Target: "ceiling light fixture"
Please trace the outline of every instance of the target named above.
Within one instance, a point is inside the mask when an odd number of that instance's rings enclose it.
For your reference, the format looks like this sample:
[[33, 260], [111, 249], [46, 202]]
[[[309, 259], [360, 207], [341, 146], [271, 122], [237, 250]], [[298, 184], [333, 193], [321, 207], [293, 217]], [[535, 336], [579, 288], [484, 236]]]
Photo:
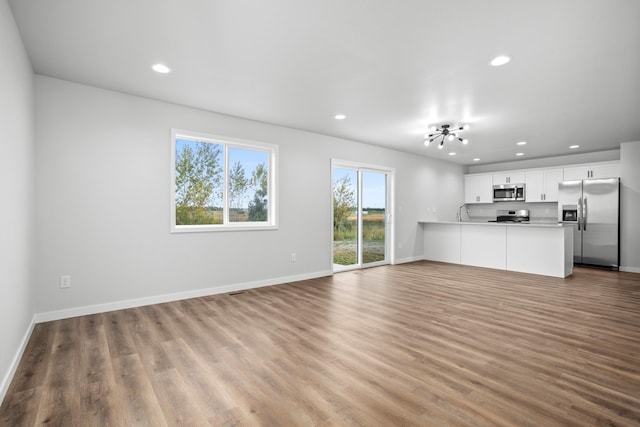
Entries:
[[151, 68], [158, 73], [165, 74], [170, 73], [171, 71], [171, 69], [167, 66], [163, 64], [159, 63], [155, 64], [154, 64]]
[[439, 127], [433, 126], [429, 128], [431, 134], [425, 134], [425, 139], [424, 145], [429, 146], [431, 142], [435, 141], [439, 138], [441, 138], [438, 148], [442, 149], [444, 144], [445, 138], [451, 141], [458, 139], [462, 144], [467, 145], [469, 140], [458, 137], [458, 132], [469, 129], [469, 125], [467, 124], [453, 128], [448, 124], [443, 124]]
[[475, 162], [480, 161], [480, 158], [474, 158], [473, 161]]
[[525, 141], [522, 141], [515, 143], [520, 146], [525, 145], [528, 143]]
[[333, 117], [337, 120], [342, 120], [346, 119], [346, 115], [342, 114], [337, 114]]
[[525, 154], [521, 152], [518, 153], [516, 153], [516, 156], [522, 156]]
[[568, 147], [571, 149], [575, 149], [581, 147], [578, 145], [572, 145]]
[[493, 66], [501, 66], [511, 61], [510, 57], [502, 55], [494, 58], [490, 63]]

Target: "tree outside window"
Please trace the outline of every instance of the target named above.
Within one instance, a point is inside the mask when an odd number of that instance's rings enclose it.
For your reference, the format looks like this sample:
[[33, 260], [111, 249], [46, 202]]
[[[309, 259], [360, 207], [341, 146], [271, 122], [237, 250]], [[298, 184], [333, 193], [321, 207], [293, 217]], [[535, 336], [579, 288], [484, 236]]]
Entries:
[[175, 218], [174, 231], [180, 231], [181, 227], [188, 227], [188, 231], [193, 231], [194, 226], [219, 226], [221, 230], [228, 226], [274, 225], [272, 204], [271, 181], [273, 149], [269, 147], [243, 146], [234, 141], [234, 143], [174, 135], [174, 192]]

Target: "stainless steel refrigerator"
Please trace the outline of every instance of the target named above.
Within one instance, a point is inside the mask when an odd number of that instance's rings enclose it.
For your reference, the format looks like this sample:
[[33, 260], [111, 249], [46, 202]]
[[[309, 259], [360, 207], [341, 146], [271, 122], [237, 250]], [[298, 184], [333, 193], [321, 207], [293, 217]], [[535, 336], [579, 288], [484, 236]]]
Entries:
[[577, 181], [566, 181], [559, 184], [558, 205], [558, 220], [563, 223], [572, 223], [576, 225], [574, 233], [574, 263], [613, 268], [617, 269], [619, 265], [619, 204], [620, 182], [619, 178], [609, 178], [605, 179], [593, 179]]

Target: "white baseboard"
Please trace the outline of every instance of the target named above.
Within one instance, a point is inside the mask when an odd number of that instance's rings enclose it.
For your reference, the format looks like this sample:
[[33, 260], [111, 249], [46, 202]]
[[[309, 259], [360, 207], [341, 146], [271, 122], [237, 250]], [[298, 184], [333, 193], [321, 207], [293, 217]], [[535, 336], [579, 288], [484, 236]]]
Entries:
[[425, 260], [423, 256], [418, 256], [416, 257], [409, 257], [405, 258], [397, 259], [394, 261], [394, 265], [406, 263]]
[[625, 272], [640, 273], [640, 268], [635, 267], [621, 266], [620, 265], [619, 270]]
[[330, 270], [311, 273], [270, 279], [195, 290], [154, 296], [107, 303], [60, 310], [41, 313], [37, 313], [34, 317], [35, 323], [39, 323], [75, 317], [143, 306], [206, 296], [226, 293], [280, 284], [329, 276], [333, 274]]
[[34, 315], [24, 335], [19, 347], [16, 352], [9, 368], [5, 375], [0, 384], [0, 403], [2, 403], [10, 385], [30, 338], [32, 332], [36, 323], [35, 315]]

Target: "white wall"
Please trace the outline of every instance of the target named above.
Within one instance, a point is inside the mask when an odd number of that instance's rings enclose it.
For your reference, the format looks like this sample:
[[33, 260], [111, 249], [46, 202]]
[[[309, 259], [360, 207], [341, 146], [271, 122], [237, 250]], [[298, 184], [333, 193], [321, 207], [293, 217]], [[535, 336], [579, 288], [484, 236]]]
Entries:
[[621, 224], [620, 239], [621, 259], [620, 264], [622, 270], [640, 273], [640, 224], [638, 221], [638, 214], [640, 211], [640, 141], [621, 144]]
[[0, 69], [0, 119], [2, 134], [0, 141], [0, 181], [3, 185], [0, 212], [0, 222], [2, 229], [0, 240], [0, 381], [0, 402], [4, 396], [21, 351], [24, 339], [29, 331], [33, 314], [32, 275], [34, 211], [34, 194], [33, 178], [34, 174], [33, 101], [33, 77], [32, 70], [7, 1], [0, 1], [0, 58], [2, 65]]
[[[462, 200], [462, 166], [363, 144], [108, 91], [40, 76], [36, 76], [37, 244], [37, 311], [41, 313], [173, 293], [181, 293], [225, 286], [329, 274], [332, 266], [330, 252], [332, 238], [330, 164], [331, 157], [396, 168], [396, 258], [400, 260], [421, 259], [423, 244], [417, 220], [427, 210], [435, 211], [444, 219], [454, 219], [457, 206]], [[280, 230], [175, 234], [169, 234], [170, 128], [176, 128], [279, 144], [280, 212]], [[59, 278], [63, 273], [72, 275], [72, 288], [64, 290], [59, 289]], [[291, 263], [289, 255], [297, 253], [297, 263]]]

